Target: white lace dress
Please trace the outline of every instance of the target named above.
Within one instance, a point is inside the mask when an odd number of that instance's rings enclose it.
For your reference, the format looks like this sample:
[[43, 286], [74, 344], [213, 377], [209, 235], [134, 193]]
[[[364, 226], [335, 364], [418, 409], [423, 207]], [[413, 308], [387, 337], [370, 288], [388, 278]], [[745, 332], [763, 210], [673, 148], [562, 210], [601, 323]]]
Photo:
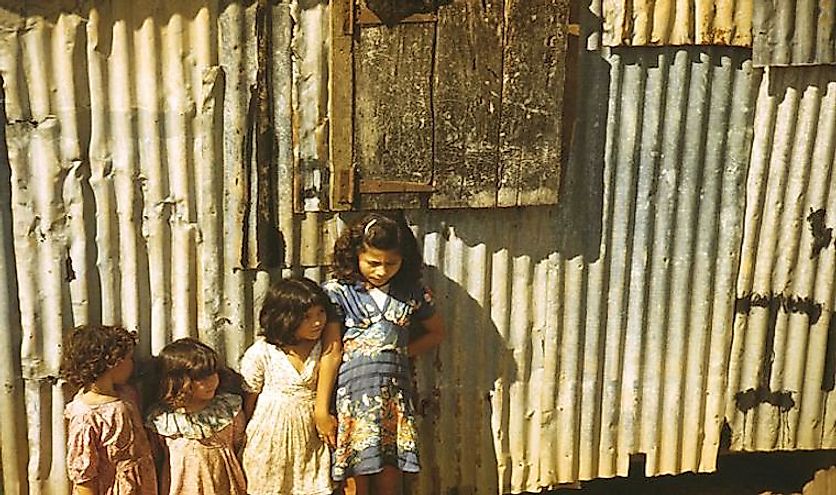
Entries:
[[243, 453], [243, 465], [248, 485], [248, 493], [253, 495], [328, 495], [332, 493], [332, 484], [330, 476], [330, 453], [327, 446], [319, 439], [315, 430], [313, 415], [317, 377], [321, 352], [320, 342], [316, 344], [305, 362], [301, 373], [297, 371], [280, 348], [259, 337], [245, 353], [241, 361], [241, 373], [244, 379], [244, 389], [248, 392], [260, 394], [254, 412], [246, 428], [246, 441]]

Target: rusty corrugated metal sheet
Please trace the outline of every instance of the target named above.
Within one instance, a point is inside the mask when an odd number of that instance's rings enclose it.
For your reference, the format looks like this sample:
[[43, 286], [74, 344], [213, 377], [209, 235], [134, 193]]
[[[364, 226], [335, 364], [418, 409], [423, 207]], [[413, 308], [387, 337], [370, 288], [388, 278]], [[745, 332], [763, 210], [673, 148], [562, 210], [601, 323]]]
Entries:
[[765, 0], [756, 3], [753, 21], [753, 57], [755, 66], [786, 65], [836, 64], [836, 0], [801, 0], [795, 1]]
[[[745, 48], [663, 48], [583, 53], [582, 98], [585, 103], [560, 206], [496, 211], [451, 210], [410, 212], [429, 266], [428, 274], [451, 332], [441, 350], [421, 359], [418, 369], [424, 471], [409, 488], [417, 494], [537, 491], [573, 481], [627, 474], [630, 454], [646, 453], [648, 475], [713, 470], [727, 403], [729, 348], [748, 356], [749, 342], [731, 344], [737, 270], [743, 232], [745, 175], [752, 135], [752, 88], [759, 81]], [[250, 269], [261, 258], [256, 245], [260, 163], [247, 153], [251, 88], [256, 79], [255, 6], [195, 1], [130, 8], [126, 0], [101, 10], [4, 17], [0, 61], [6, 92], [16, 275], [0, 273], [3, 288], [19, 295], [20, 318], [0, 304], [0, 323], [23, 328], [22, 357], [28, 419], [21, 418], [10, 430], [28, 431], [28, 448], [9, 461], [9, 438], [3, 430], [4, 483], [14, 487], [11, 462], [29, 461], [28, 486], [32, 493], [67, 493], [63, 469], [62, 390], [52, 382], [59, 357], [55, 346], [67, 326], [85, 321], [119, 321], [140, 330], [146, 353], [183, 334], [197, 335], [235, 362], [252, 334], [260, 295], [275, 272]], [[322, 34], [326, 6], [315, 3], [278, 3], [271, 9], [273, 116], [278, 147], [277, 218], [289, 271], [322, 280], [327, 252], [349, 215], [293, 215], [293, 171], [321, 159], [324, 74]], [[6, 385], [20, 370], [0, 368]], [[821, 104], [820, 119], [833, 113]], [[15, 403], [6, 394], [0, 408]], [[310, 107], [302, 95], [317, 99]]]
[[603, 44], [609, 46], [630, 45], [634, 46], [653, 45], [722, 45], [752, 47], [752, 27], [753, 5], [753, 0], [651, 0], [636, 2], [625, 0], [602, 0], [604, 25]]
[[753, 151], [747, 188], [746, 226], [737, 289], [736, 317], [729, 375], [729, 402], [727, 415], [731, 423], [733, 450], [783, 450], [836, 448], [836, 395], [833, 391], [836, 378], [836, 283], [836, 247], [831, 239], [836, 223], [836, 66], [768, 68], [761, 82], [757, 102]]
[[[64, 329], [86, 322], [120, 323], [140, 332], [141, 348], [146, 354], [183, 335], [197, 335], [235, 360], [252, 330], [254, 296], [265, 281], [246, 270], [248, 196], [245, 153], [250, 90], [255, 74], [254, 6], [206, 1], [141, 3], [126, 1], [92, 2], [73, 10], [53, 6], [51, 2], [30, 2], [14, 11], [3, 11], [0, 67], [5, 89], [6, 134], [10, 162], [14, 252], [17, 272], [15, 288], [4, 275], [4, 286], [19, 298], [20, 322], [9, 326], [8, 339], [16, 339], [13, 329], [23, 327], [20, 353], [27, 415], [15, 415], [19, 429], [28, 432], [28, 448], [19, 449], [3, 434], [4, 476], [7, 487], [14, 483], [13, 454], [28, 465], [28, 490], [32, 493], [68, 493], [64, 466], [63, 391], [55, 381]], [[11, 231], [4, 223], [3, 239]]]

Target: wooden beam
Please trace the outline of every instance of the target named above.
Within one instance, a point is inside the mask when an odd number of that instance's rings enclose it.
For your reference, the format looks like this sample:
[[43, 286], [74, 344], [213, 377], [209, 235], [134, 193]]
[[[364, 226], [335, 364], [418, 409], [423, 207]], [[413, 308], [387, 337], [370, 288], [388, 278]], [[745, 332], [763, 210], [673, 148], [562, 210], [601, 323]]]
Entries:
[[354, 203], [355, 181], [355, 172], [353, 162], [353, 143], [354, 83], [352, 23], [353, 0], [331, 0], [331, 46], [329, 89], [329, 112], [330, 116], [329, 127], [330, 133], [329, 150], [331, 166], [330, 187], [330, 209], [334, 211], [350, 210]]

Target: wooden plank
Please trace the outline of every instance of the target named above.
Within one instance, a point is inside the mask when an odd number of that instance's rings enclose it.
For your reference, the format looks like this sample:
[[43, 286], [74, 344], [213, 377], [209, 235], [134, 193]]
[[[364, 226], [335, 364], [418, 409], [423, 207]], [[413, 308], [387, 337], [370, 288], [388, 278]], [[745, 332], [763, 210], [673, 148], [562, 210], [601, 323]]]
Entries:
[[464, 0], [439, 8], [434, 75], [435, 166], [433, 180], [437, 192], [430, 199], [431, 207], [496, 207], [497, 173], [499, 158], [499, 117], [502, 65], [502, 51], [501, 26], [503, 14], [503, 1]]
[[[364, 5], [359, 8], [357, 23], [360, 27], [376, 26], [386, 24], [376, 13]], [[396, 24], [416, 23], [435, 22], [436, 20], [436, 15], [429, 13], [415, 13], [397, 21]]]
[[[354, 158], [362, 180], [400, 181], [430, 184], [432, 179], [432, 126], [430, 72], [432, 64], [434, 24], [410, 24], [391, 27], [380, 26], [361, 29], [355, 47], [355, 101]], [[426, 193], [360, 195], [360, 207], [366, 209], [408, 208], [419, 207], [426, 203]]]
[[565, 27], [568, 11], [568, 0], [507, 0], [506, 7], [505, 45], [503, 59], [503, 80], [500, 129], [500, 157], [498, 206], [514, 206], [557, 203], [561, 170], [561, 123], [566, 45]]
[[333, 0], [331, 4], [331, 47], [329, 89], [329, 127], [330, 133], [329, 152], [331, 161], [330, 188], [330, 210], [341, 211], [350, 209], [354, 201], [354, 169], [352, 156], [353, 140], [352, 122], [353, 114], [353, 70], [351, 12], [353, 0]]

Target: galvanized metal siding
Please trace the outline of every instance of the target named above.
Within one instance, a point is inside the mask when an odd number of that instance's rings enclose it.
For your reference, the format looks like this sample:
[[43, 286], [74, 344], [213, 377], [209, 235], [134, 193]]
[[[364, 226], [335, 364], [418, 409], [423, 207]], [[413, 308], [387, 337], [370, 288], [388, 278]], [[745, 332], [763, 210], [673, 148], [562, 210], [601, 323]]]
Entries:
[[[0, 329], [0, 380], [0, 417], [7, 419], [0, 423], [0, 453], [2, 457], [3, 493], [26, 493], [26, 468], [25, 457], [17, 454], [27, 450], [26, 432], [24, 427], [23, 392], [23, 384], [21, 377], [19, 352], [21, 333], [14, 246], [13, 241], [11, 198], [11, 170], [7, 158], [4, 113], [0, 113]], [[4, 95], [0, 89], [0, 96]]]
[[[609, 96], [603, 178], [604, 190], [600, 256], [589, 268], [585, 284], [566, 289], [564, 304], [577, 299], [587, 302], [581, 313], [586, 317], [584, 335], [593, 340], [585, 344], [583, 377], [597, 376], [601, 387], [591, 401], [583, 395], [579, 431], [585, 436], [578, 444], [580, 477], [626, 475], [629, 453], [647, 453], [647, 474], [713, 470], [721, 426], [725, 385], [722, 372], [727, 361], [733, 282], [737, 267], [743, 215], [742, 193], [750, 143], [752, 111], [750, 104], [753, 73], [747, 50], [724, 48], [613, 50], [610, 55]], [[587, 170], [594, 169], [596, 153], [587, 141], [581, 160]], [[585, 280], [583, 272], [574, 274], [569, 280]], [[591, 443], [597, 451], [583, 452]], [[600, 414], [600, 425], [593, 420]]]
[[753, 57], [755, 66], [784, 65], [836, 64], [836, 0], [796, 0], [792, 1], [774, 0], [765, 0], [756, 3], [753, 20], [754, 37], [753, 46]]
[[727, 414], [731, 422], [733, 450], [824, 449], [836, 447], [836, 396], [833, 392], [836, 375], [836, 285], [836, 246], [831, 242], [836, 213], [836, 65], [804, 68], [768, 68], [761, 82], [757, 102], [753, 151], [747, 189], [746, 228], [737, 287], [737, 311], [729, 375], [729, 404]]
[[[11, 226], [3, 224], [4, 247], [7, 233], [14, 231], [14, 253], [3, 260], [16, 260], [16, 277], [3, 275], [4, 288], [19, 299], [20, 317], [3, 310], [3, 323], [8, 323], [7, 344], [17, 342], [16, 328], [21, 328], [20, 359], [4, 360], [5, 367], [20, 362], [21, 370], [4, 370], [7, 382], [23, 374], [26, 415], [14, 415], [16, 430], [28, 432], [28, 451], [3, 434], [4, 478], [9, 493], [23, 493], [26, 489], [14, 489], [15, 462], [27, 462], [30, 493], [68, 493], [64, 466], [63, 391], [56, 381], [62, 336], [67, 328], [86, 322], [120, 323], [140, 332], [140, 346], [147, 355], [177, 337], [195, 334], [236, 361], [252, 328], [253, 299], [260, 281], [243, 267], [248, 196], [243, 169], [249, 91], [255, 68], [254, 7], [213, 2], [94, 2], [75, 12], [54, 8], [48, 2], [27, 4], [26, 11], [4, 11], [0, 64], [5, 90], [6, 134], [11, 175]], [[4, 411], [16, 404], [11, 388], [4, 399]]]
[[651, 0], [636, 2], [628, 0], [603, 0], [604, 44], [608, 46], [630, 45], [634, 46], [649, 45], [724, 45], [752, 47], [752, 26], [753, 4], [753, 0]]
[[727, 48], [617, 50], [603, 57], [594, 53], [584, 54], [584, 101], [590, 101], [567, 175], [562, 204], [557, 208], [480, 212], [457, 210], [434, 212], [416, 220], [440, 307], [451, 331], [437, 358], [424, 359], [419, 378], [426, 459], [416, 489], [419, 493], [444, 493], [455, 488], [485, 493], [493, 491], [483, 480], [496, 481], [503, 492], [537, 491], [573, 481], [627, 474], [631, 453], [647, 453], [647, 475], [713, 470], [722, 429], [736, 277], [743, 225], [745, 176], [751, 140], [754, 73], [747, 50]]

